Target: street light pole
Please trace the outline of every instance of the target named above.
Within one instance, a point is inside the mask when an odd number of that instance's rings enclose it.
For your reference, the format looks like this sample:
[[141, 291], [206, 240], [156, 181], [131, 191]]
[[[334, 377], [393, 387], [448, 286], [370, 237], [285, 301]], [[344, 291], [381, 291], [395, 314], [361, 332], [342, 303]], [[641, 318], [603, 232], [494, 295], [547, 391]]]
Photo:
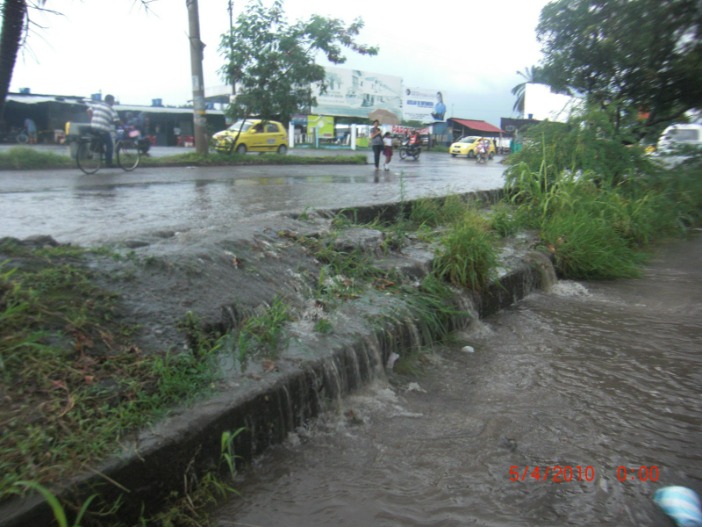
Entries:
[[200, 39], [199, 17], [198, 4], [198, 0], [186, 0], [186, 5], [188, 9], [189, 23], [189, 32], [191, 63], [193, 98], [193, 111], [194, 133], [195, 144], [197, 153], [205, 155], [208, 151], [208, 141], [206, 127], [206, 115], [203, 74], [202, 59], [202, 54], [204, 46]]
[[[233, 32], [233, 0], [228, 0], [228, 7], [230, 26], [229, 38], [230, 50], [230, 54], [229, 61], [233, 60], [232, 59], [234, 49]], [[232, 103], [233, 97], [236, 93], [235, 81], [232, 79], [231, 83], [232, 85], [232, 90], [230, 96], [230, 104]]]

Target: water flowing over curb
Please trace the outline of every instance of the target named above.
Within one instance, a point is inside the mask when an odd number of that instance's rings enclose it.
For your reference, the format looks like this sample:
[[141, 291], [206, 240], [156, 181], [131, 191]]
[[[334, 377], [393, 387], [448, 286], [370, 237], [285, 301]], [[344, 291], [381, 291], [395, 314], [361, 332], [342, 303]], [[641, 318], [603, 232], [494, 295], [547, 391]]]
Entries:
[[[225, 392], [191, 407], [180, 410], [166, 420], [141, 433], [128, 450], [99, 468], [66, 482], [61, 489], [51, 488], [63, 503], [82, 504], [91, 494], [98, 494], [102, 504], [120, 503], [117, 519], [128, 524], [136, 523], [140, 517], [155, 513], [173, 491], [182, 492], [187, 482], [195, 482], [206, 473], [221, 471], [222, 434], [243, 428], [247, 430], [236, 438], [233, 451], [243, 461], [250, 460], [272, 445], [282, 442], [289, 433], [304, 425], [322, 412], [331, 409], [346, 395], [385, 374], [390, 357], [404, 349], [427, 345], [437, 339], [431, 328], [423, 324], [420, 317], [407, 310], [397, 309], [392, 317], [383, 319], [382, 325], [349, 325], [349, 330], [337, 337], [324, 356], [310, 359], [301, 354], [299, 359], [281, 366], [279, 371], [253, 381], [244, 379], [235, 391]], [[460, 329], [470, 320], [464, 313], [469, 310], [476, 317], [484, 317], [512, 304], [535, 290], [548, 288], [556, 277], [548, 257], [538, 253], [529, 253], [480, 294], [456, 290], [454, 302], [460, 311], [449, 322], [450, 329]], [[41, 526], [54, 524], [50, 506], [40, 497], [35, 495], [0, 505], [0, 527]], [[361, 213], [375, 218], [378, 209]], [[397, 213], [393, 206], [387, 206], [390, 214]], [[295, 344], [304, 348], [305, 342]]]

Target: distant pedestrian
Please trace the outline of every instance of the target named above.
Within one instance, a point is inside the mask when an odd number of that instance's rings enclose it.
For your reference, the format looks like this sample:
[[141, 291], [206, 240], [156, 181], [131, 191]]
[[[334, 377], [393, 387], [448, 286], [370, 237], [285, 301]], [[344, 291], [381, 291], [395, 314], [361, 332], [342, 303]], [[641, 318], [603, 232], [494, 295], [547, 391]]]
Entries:
[[392, 158], [393, 152], [393, 143], [392, 136], [390, 132], [386, 132], [383, 137], [383, 146], [384, 150], [383, 150], [385, 158], [384, 169], [386, 171], [390, 170], [389, 166]]
[[115, 100], [113, 95], [107, 94], [104, 101], [92, 101], [88, 109], [88, 114], [91, 119], [91, 128], [103, 138], [106, 147], [105, 152], [105, 160], [108, 167], [112, 166], [113, 153], [114, 149], [113, 136], [116, 130], [116, 124], [119, 120], [119, 116], [113, 108]]
[[35, 122], [28, 116], [24, 121], [24, 128], [26, 133], [28, 137], [28, 144], [37, 144], [37, 128]]
[[380, 157], [384, 147], [383, 143], [383, 139], [382, 132], [379, 126], [379, 121], [375, 120], [371, 129], [370, 135], [371, 145], [373, 150], [374, 160], [374, 164], [377, 171], [379, 169]]

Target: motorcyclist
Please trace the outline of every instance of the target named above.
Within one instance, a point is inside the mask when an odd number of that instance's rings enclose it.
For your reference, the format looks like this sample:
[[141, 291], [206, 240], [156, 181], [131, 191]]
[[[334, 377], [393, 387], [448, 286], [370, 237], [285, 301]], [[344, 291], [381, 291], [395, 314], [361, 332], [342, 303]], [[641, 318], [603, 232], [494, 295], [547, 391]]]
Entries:
[[414, 130], [410, 136], [408, 144], [409, 148], [409, 150], [413, 152], [419, 149], [421, 144], [421, 139], [418, 131]]
[[148, 155], [151, 143], [146, 135], [146, 127], [145, 118], [143, 112], [136, 115], [130, 114], [132, 113], [128, 111], [126, 124], [131, 128], [139, 131], [138, 145], [139, 149], [143, 155]]
[[476, 160], [478, 163], [487, 161], [488, 151], [486, 144], [486, 140], [483, 138], [481, 138], [476, 146], [477, 153]]

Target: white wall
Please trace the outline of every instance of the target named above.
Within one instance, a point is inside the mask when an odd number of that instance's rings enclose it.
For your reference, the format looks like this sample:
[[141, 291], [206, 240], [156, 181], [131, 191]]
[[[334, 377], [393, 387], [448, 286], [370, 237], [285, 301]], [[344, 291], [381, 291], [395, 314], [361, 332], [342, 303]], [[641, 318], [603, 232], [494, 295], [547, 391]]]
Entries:
[[566, 122], [568, 119], [572, 110], [577, 109], [580, 105], [580, 99], [565, 95], [552, 93], [549, 86], [541, 84], [527, 83], [525, 89], [525, 103], [524, 118], [529, 118], [531, 113], [531, 118], [538, 120], [546, 120], [562, 122]]

